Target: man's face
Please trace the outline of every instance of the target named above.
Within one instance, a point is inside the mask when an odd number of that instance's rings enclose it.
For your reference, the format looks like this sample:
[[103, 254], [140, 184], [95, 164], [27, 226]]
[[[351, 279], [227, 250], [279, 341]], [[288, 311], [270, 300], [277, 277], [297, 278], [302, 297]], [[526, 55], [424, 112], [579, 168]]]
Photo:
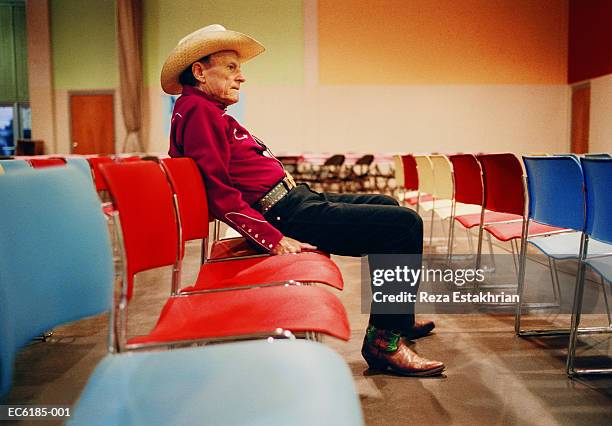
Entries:
[[240, 84], [246, 81], [242, 73], [238, 56], [236, 52], [232, 51], [224, 51], [211, 54], [209, 63], [196, 62], [192, 69], [196, 77], [199, 81], [199, 88], [210, 97], [222, 103], [227, 106], [238, 102], [239, 96]]

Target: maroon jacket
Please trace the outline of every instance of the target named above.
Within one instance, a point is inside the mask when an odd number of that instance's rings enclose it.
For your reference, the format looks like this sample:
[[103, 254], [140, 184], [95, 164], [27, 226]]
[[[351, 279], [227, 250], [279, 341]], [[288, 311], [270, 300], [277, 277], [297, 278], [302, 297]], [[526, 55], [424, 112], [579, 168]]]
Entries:
[[264, 147], [255, 140], [247, 130], [225, 112], [225, 106], [210, 99], [200, 89], [184, 85], [182, 94], [177, 100], [172, 113], [169, 156], [174, 157], [189, 157], [195, 160], [203, 175], [208, 194], [210, 212], [215, 216], [267, 251], [273, 248], [283, 236], [279, 231], [266, 221], [260, 213], [250, 206], [258, 200], [286, 175], [282, 164], [267, 152]]

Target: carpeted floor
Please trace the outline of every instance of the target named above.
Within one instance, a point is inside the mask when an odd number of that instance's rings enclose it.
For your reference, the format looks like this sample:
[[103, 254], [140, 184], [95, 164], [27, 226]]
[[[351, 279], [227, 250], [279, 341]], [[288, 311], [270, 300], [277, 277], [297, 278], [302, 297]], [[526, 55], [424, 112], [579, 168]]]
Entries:
[[[360, 259], [334, 257], [343, 272], [346, 289], [338, 294], [347, 309], [351, 323], [352, 339], [346, 343], [327, 338], [324, 342], [339, 352], [350, 366], [362, 404], [367, 425], [418, 424], [539, 424], [612, 424], [612, 377], [568, 379], [564, 372], [567, 337], [525, 339], [516, 337], [513, 332], [514, 316], [510, 311], [491, 313], [422, 315], [436, 321], [435, 333], [414, 343], [412, 347], [423, 356], [444, 361], [448, 367], [445, 375], [437, 378], [406, 378], [368, 371], [359, 353], [368, 316], [361, 313], [360, 274]], [[17, 359], [14, 386], [5, 404], [73, 404], [95, 366], [106, 353], [107, 317], [96, 317], [58, 328], [47, 342], [33, 343], [23, 350]], [[137, 292], [130, 311], [131, 333], [143, 332], [152, 326], [169, 291], [170, 269], [160, 269], [141, 274], [137, 279]], [[612, 366], [612, 336], [580, 337], [578, 355], [591, 364], [606, 362]], [[194, 277], [198, 267], [199, 245], [189, 245], [183, 277], [185, 283]], [[548, 315], [542, 320], [564, 325], [569, 321], [568, 315]], [[607, 322], [604, 315], [586, 317], [585, 323]], [[572, 282], [572, 275], [561, 273], [562, 285]], [[528, 273], [528, 280], [543, 272], [534, 269]]]

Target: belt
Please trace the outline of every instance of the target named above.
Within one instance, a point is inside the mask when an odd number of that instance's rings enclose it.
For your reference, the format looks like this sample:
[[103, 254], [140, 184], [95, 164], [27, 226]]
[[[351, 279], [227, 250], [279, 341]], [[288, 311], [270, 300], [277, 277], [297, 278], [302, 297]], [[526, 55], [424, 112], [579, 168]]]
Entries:
[[287, 174], [286, 176], [261, 198], [261, 199], [254, 203], [253, 207], [261, 213], [264, 214], [272, 208], [276, 204], [288, 194], [296, 185], [291, 175]]

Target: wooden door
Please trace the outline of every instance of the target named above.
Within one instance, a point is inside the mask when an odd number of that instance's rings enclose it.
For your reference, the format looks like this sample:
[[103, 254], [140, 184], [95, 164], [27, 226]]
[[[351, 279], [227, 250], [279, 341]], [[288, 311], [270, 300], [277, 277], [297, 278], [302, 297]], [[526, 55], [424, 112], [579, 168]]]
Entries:
[[581, 154], [589, 152], [589, 137], [590, 115], [590, 84], [577, 86], [572, 88], [572, 100], [571, 123], [571, 153]]
[[73, 94], [70, 98], [71, 138], [72, 154], [115, 154], [114, 124], [113, 94]]

